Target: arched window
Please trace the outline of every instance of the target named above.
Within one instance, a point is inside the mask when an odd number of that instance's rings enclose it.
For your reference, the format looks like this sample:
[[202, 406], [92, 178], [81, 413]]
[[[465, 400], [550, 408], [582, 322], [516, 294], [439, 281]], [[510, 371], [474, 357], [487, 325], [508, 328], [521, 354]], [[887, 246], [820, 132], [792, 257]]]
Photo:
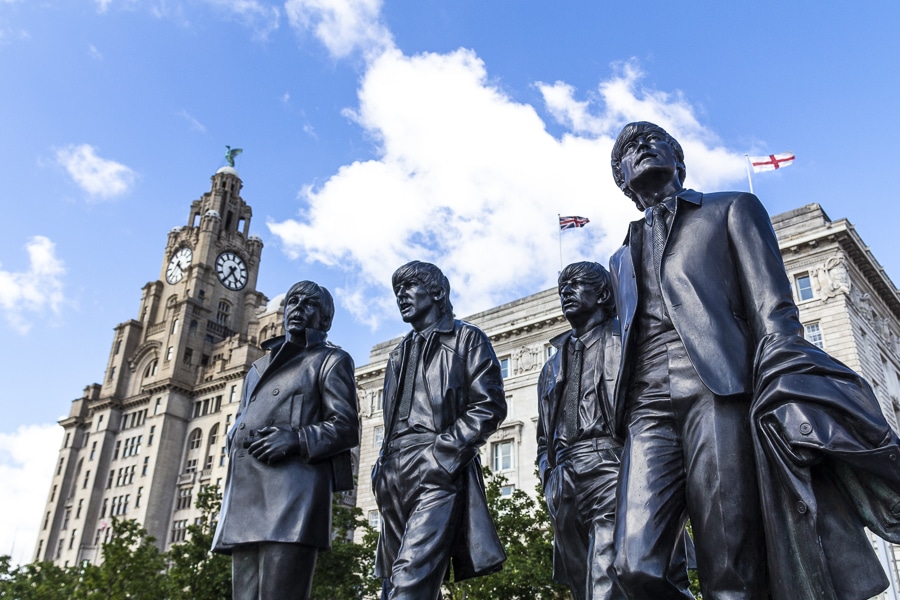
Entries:
[[213, 425], [209, 432], [208, 439], [208, 446], [214, 446], [217, 442], [219, 423]]
[[144, 371], [143, 377], [146, 378], [155, 376], [157, 374], [158, 366], [158, 359], [154, 358], [147, 366]]
[[188, 450], [194, 450], [200, 448], [201, 445], [202, 433], [200, 428], [196, 428], [190, 433], [188, 441]]

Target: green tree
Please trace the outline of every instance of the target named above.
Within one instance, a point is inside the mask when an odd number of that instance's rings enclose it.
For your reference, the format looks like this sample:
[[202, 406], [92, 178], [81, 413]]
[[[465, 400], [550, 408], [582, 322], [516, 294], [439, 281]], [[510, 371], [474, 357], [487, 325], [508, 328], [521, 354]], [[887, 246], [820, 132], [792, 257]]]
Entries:
[[199, 521], [187, 527], [186, 542], [171, 546], [165, 557], [168, 565], [166, 584], [169, 600], [219, 600], [231, 598], [231, 560], [229, 556], [212, 553], [211, 548], [222, 498], [218, 488], [210, 485], [201, 487], [194, 506], [202, 512]]
[[74, 568], [78, 581], [71, 597], [75, 600], [120, 600], [124, 599], [145, 600], [158, 600], [165, 597], [165, 570], [166, 566], [164, 556], [154, 544], [155, 539], [134, 519], [120, 520], [114, 518], [112, 522], [112, 539], [102, 546], [102, 562], [99, 566], [86, 563]]
[[50, 562], [33, 563], [18, 567], [12, 566], [10, 556], [0, 556], [0, 599], [31, 600], [67, 600], [72, 597], [76, 581], [72, 570], [59, 567]]
[[[374, 569], [375, 555], [378, 533], [370, 527], [364, 518], [360, 508], [342, 504], [340, 496], [336, 496], [332, 506], [332, 521], [333, 539], [331, 551], [319, 553], [313, 581], [313, 588], [311, 596], [312, 600], [355, 600], [368, 597], [376, 597], [381, 587], [381, 581], [374, 578]], [[355, 543], [352, 538], [354, 530], [364, 531], [361, 543]]]
[[485, 466], [484, 471], [488, 504], [502, 544], [509, 556], [500, 572], [494, 574], [457, 583], [449, 583], [444, 585], [444, 597], [450, 600], [560, 600], [570, 597], [566, 587], [552, 582], [552, 533], [545, 504], [519, 489], [514, 490], [511, 495], [502, 496], [502, 488], [509, 483], [502, 475], [494, 474]]

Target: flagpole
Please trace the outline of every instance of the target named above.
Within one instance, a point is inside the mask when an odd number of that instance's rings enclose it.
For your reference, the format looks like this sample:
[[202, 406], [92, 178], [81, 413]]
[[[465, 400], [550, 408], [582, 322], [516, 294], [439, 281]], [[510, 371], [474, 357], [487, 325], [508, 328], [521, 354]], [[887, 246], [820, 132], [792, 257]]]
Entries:
[[754, 193], [753, 189], [751, 171], [751, 164], [750, 159], [748, 154], [745, 154], [747, 174], [748, 178], [750, 194]]
[[561, 216], [558, 212], [558, 221], [557, 226], [559, 242], [559, 246], [560, 268], [560, 274], [562, 270], [562, 252], [561, 233], [562, 229], [558, 222], [561, 220]]

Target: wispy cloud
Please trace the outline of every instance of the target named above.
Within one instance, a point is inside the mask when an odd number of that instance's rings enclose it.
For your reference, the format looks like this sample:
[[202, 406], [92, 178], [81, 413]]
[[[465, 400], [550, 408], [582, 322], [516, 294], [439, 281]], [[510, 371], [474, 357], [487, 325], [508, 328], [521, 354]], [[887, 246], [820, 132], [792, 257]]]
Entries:
[[0, 479], [3, 483], [0, 493], [0, 551], [4, 554], [11, 553], [13, 563], [22, 564], [29, 562], [34, 558], [35, 545], [42, 522], [43, 513], [63, 433], [56, 423], [38, 425], [20, 426], [14, 433], [0, 433]]
[[187, 121], [191, 129], [198, 132], [202, 133], [206, 133], [206, 127], [201, 123], [198, 120], [185, 110], [181, 110], [176, 115]]
[[221, 11], [226, 15], [236, 19], [253, 30], [257, 38], [264, 39], [271, 33], [279, 28], [281, 15], [280, 9], [260, 0], [205, 0], [208, 4]]
[[96, 60], [103, 60], [103, 55], [93, 44], [89, 44], [88, 49], [88, 53], [90, 57]]
[[91, 198], [99, 200], [111, 199], [126, 193], [131, 189], [136, 179], [136, 173], [128, 167], [115, 161], [103, 158], [97, 155], [97, 149], [88, 144], [66, 146], [55, 150], [57, 163], [63, 167], [78, 186], [82, 188]]
[[604, 262], [621, 241], [628, 222], [636, 217], [633, 205], [614, 184], [609, 165], [611, 147], [620, 128], [631, 120], [655, 120], [681, 139], [688, 157], [688, 184], [710, 188], [742, 178], [742, 156], [720, 146], [714, 133], [700, 124], [689, 101], [683, 95], [642, 88], [642, 74], [635, 61], [619, 65], [588, 99], [577, 99], [577, 90], [564, 82], [536, 83], [544, 97], [544, 109], [566, 129], [559, 138], [550, 134], [538, 108], [514, 100], [490, 80], [485, 64], [472, 50], [406, 56], [392, 45], [390, 34], [381, 23], [379, 1], [327, 3], [316, 0], [289, 0], [286, 10], [293, 25], [311, 28], [334, 56], [345, 56], [357, 48], [364, 50], [366, 69], [358, 93], [359, 107], [344, 112], [375, 142], [378, 158], [345, 165], [321, 186], [303, 188], [298, 197], [304, 205], [297, 217], [267, 224], [289, 256], [346, 270], [346, 285], [336, 291], [341, 303], [359, 320], [374, 328], [397, 311], [388, 282], [393, 269], [411, 259], [431, 260], [441, 266], [451, 281], [457, 313], [468, 314], [553, 285], [560, 265], [557, 213], [589, 216], [590, 226], [564, 235], [561, 261], [592, 260]]
[[13, 329], [24, 335], [29, 331], [33, 319], [45, 318], [47, 311], [58, 314], [63, 301], [63, 277], [65, 270], [63, 262], [55, 256], [55, 246], [51, 240], [43, 236], [35, 236], [26, 245], [29, 261], [28, 269], [21, 272], [13, 272], [0, 269], [0, 306], [7, 321]]
[[302, 31], [311, 31], [325, 46], [334, 57], [342, 58], [358, 50], [367, 55], [377, 54], [386, 49], [393, 47], [393, 37], [381, 19], [382, 0], [286, 0], [285, 11], [290, 23], [293, 27]]

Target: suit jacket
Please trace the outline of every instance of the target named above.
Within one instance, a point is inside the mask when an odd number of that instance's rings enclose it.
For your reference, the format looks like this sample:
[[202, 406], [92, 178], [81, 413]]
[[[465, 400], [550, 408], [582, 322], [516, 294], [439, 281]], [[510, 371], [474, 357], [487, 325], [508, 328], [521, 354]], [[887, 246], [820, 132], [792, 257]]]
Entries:
[[[499, 363], [488, 338], [478, 327], [447, 317], [439, 322], [422, 349], [423, 381], [438, 434], [430, 450], [439, 465], [449, 473], [463, 478], [464, 504], [458, 537], [451, 556], [455, 579], [459, 580], [493, 572], [500, 569], [506, 557], [488, 510], [478, 450], [506, 417], [507, 408]], [[403, 369], [403, 346], [411, 339], [411, 331], [390, 354], [386, 368], [383, 398], [385, 433], [381, 456], [392, 436], [394, 425], [393, 421]], [[376, 561], [376, 574], [383, 576], [390, 573], [391, 566], [379, 550]], [[373, 481], [379, 476], [380, 456], [373, 470]]]
[[[692, 363], [704, 385], [717, 395], [726, 396], [751, 393], [753, 360], [758, 342], [769, 333], [800, 335], [802, 329], [770, 217], [756, 196], [741, 192], [703, 193], [684, 189], [678, 196], [660, 267], [661, 293], [666, 309]], [[624, 244], [611, 258], [610, 269], [617, 300], [617, 312], [622, 327], [623, 357], [616, 402], [616, 421], [620, 433], [624, 434], [625, 397], [630, 379], [627, 367], [637, 348], [633, 328], [638, 302], [638, 282], [641, 266], [644, 220], [632, 222]]]
[[[227, 437], [229, 464], [221, 511], [213, 545], [215, 551], [227, 553], [236, 545], [263, 542], [299, 543], [326, 549], [331, 546], [331, 507], [333, 491], [352, 488], [350, 449], [359, 444], [360, 428], [353, 361], [348, 353], [325, 341], [325, 333], [307, 328], [307, 343], [304, 348], [280, 339], [271, 352], [254, 363], [245, 379], [240, 409]], [[264, 464], [249, 454], [243, 444], [251, 433], [270, 425], [286, 425], [301, 436], [302, 455], [293, 455], [273, 465]]]
[[[572, 336], [572, 330], [552, 338], [550, 342], [558, 351], [546, 361], [538, 381], [537, 460], [540, 480], [544, 486], [549, 471], [557, 466], [553, 436], [556, 430], [558, 420], [562, 415], [566, 383], [565, 347], [567, 342]], [[601, 339], [596, 342], [601, 345], [603, 360], [602, 368], [594, 369], [594, 388], [598, 390], [598, 396], [601, 402], [601, 412], [612, 433], [615, 413], [614, 400], [620, 360], [621, 344], [618, 319], [612, 318], [601, 325]]]

